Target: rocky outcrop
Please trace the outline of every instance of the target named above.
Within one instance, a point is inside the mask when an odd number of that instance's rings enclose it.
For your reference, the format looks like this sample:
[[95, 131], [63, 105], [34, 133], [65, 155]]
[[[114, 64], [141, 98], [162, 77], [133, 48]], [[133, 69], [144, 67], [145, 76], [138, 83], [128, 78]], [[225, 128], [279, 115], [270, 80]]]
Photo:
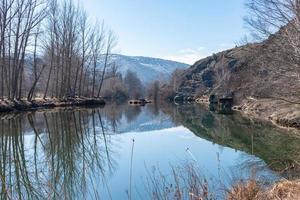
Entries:
[[300, 101], [300, 70], [295, 67], [291, 67], [289, 64], [279, 61], [280, 54], [276, 51], [276, 47], [274, 47], [274, 41], [280, 39], [278, 34], [271, 36], [268, 40], [261, 43], [251, 44], [221, 52], [200, 60], [188, 69], [183, 72], [179, 88], [176, 94], [188, 94], [196, 98], [204, 95], [209, 96], [212, 94], [222, 96], [230, 93], [234, 93], [234, 103], [238, 104], [248, 97], [253, 96], [260, 98], [284, 98], [291, 101]]
[[[246, 81], [244, 77], [240, 76], [240, 72], [247, 70], [246, 60], [251, 58], [246, 57], [244, 53], [248, 49], [255, 48], [248, 46], [226, 51], [216, 54], [204, 59], [197, 62], [192, 67], [188, 69], [183, 73], [183, 77], [181, 81], [180, 87], [178, 91], [179, 94], [189, 93], [193, 96], [198, 97], [205, 95], [209, 95], [214, 94], [220, 96], [230, 93], [234, 92], [240, 95], [239, 93], [241, 84], [239, 83], [243, 80]], [[247, 76], [251, 75], [247, 72]]]
[[182, 77], [179, 83], [180, 87], [177, 91], [177, 95], [188, 95], [195, 99], [201, 98], [207, 96], [215, 95], [221, 97], [229, 94], [233, 94], [233, 106], [242, 104], [251, 97], [258, 99], [267, 99], [272, 102], [279, 100], [285, 101], [284, 108], [274, 107], [270, 110], [264, 109], [260, 111], [268, 113], [264, 118], [270, 119], [281, 126], [295, 127], [299, 129], [300, 117], [293, 112], [292, 116], [289, 112], [285, 112], [282, 110], [292, 110], [295, 104], [300, 104], [300, 71], [299, 67], [290, 65], [285, 61], [285, 57], [278, 50], [278, 46], [274, 44], [279, 41], [283, 42], [280, 36], [281, 32], [278, 32], [265, 41], [261, 43], [250, 44], [225, 51], [215, 54], [199, 61], [182, 73]]

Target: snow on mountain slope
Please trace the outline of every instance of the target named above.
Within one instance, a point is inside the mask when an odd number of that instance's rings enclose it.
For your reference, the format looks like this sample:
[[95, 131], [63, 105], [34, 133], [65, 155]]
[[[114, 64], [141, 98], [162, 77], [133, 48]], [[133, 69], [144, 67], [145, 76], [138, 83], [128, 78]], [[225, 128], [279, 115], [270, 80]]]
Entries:
[[146, 84], [158, 79], [168, 80], [171, 76], [172, 72], [174, 72], [177, 68], [180, 69], [184, 69], [190, 66], [187, 64], [166, 60], [155, 58], [145, 57], [131, 56], [127, 56], [118, 54], [114, 54], [111, 58], [111, 62], [115, 62], [118, 66], [118, 70], [124, 77], [128, 69], [129, 70], [130, 70], [137, 73], [138, 76], [144, 84]]

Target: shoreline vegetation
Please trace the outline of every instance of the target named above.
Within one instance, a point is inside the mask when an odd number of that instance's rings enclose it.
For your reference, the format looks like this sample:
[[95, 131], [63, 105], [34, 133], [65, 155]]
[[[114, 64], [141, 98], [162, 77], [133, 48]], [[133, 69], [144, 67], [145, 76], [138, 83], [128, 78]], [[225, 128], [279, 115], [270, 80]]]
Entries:
[[41, 109], [50, 109], [58, 107], [75, 107], [79, 106], [82, 107], [103, 106], [106, 104], [105, 100], [102, 98], [69, 98], [59, 99], [55, 98], [49, 99], [37, 99], [39, 98], [29, 101], [25, 99], [19, 100], [0, 100], [0, 113], [5, 113], [24, 111], [31, 111]]
[[292, 181], [284, 179], [279, 180], [272, 183], [268, 183], [253, 177], [248, 179], [234, 180], [227, 186], [221, 180], [217, 180], [216, 183], [212, 183], [211, 180], [202, 175], [199, 169], [193, 164], [188, 164], [186, 165], [172, 168], [172, 174], [169, 176], [155, 172], [149, 174], [149, 179], [146, 185], [151, 199], [155, 199], [159, 200], [162, 199], [167, 200], [171, 199], [210, 200], [224, 199], [225, 200], [273, 200], [277, 199], [284, 200], [298, 200], [300, 196], [300, 180], [292, 180]]
[[[224, 191], [224, 200], [278, 200], [298, 200], [300, 196], [300, 180], [291, 181], [285, 180], [281, 180], [271, 185], [267, 186], [262, 184], [258, 181], [254, 180], [245, 181], [241, 180], [241, 181], [234, 185], [230, 188]], [[209, 186], [205, 180], [195, 180], [199, 177], [193, 177], [192, 182], [184, 188], [183, 188], [178, 185], [173, 186], [173, 184], [167, 185], [165, 190], [163, 189], [152, 189], [152, 199], [165, 199], [170, 200], [174, 198], [174, 196], [178, 199], [184, 199], [187, 197], [192, 200], [200, 200], [204, 199], [211, 200], [215, 200], [220, 199], [215, 194], [210, 192]], [[165, 198], [161, 198], [162, 195]]]

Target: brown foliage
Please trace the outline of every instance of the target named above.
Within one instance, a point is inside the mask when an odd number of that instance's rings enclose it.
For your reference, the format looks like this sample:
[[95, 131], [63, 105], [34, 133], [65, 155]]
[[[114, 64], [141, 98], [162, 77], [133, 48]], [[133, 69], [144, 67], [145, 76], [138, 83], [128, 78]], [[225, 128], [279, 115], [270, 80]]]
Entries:
[[300, 181], [281, 181], [273, 185], [272, 187], [265, 189], [257, 182], [253, 180], [249, 180], [251, 181], [245, 183], [241, 182], [234, 186], [228, 194], [227, 199], [228, 200], [299, 200], [300, 198]]

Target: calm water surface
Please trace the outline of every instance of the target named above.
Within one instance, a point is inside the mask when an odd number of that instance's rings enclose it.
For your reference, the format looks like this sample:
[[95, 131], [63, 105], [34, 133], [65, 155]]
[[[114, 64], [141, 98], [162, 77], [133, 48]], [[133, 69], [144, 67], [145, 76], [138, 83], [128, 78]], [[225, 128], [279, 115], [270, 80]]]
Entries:
[[[229, 186], [236, 180], [255, 177], [266, 182], [272, 182], [282, 177], [291, 178], [299, 178], [299, 171], [290, 169], [295, 161], [299, 162], [300, 139], [289, 135], [267, 124], [246, 119], [237, 114], [226, 116], [212, 113], [200, 106], [189, 105], [176, 107], [172, 105], [157, 106], [151, 105], [144, 107], [130, 107], [126, 105], [109, 105], [104, 108], [50, 110], [42, 112], [2, 115], [0, 122], [0, 167], [1, 199], [127, 199], [131, 193], [133, 199], [150, 199], [149, 189], [151, 184], [148, 179], [157, 172], [169, 176], [174, 168], [188, 164], [194, 164], [201, 174], [213, 185]], [[219, 188], [213, 188], [215, 193], [222, 193]]]

